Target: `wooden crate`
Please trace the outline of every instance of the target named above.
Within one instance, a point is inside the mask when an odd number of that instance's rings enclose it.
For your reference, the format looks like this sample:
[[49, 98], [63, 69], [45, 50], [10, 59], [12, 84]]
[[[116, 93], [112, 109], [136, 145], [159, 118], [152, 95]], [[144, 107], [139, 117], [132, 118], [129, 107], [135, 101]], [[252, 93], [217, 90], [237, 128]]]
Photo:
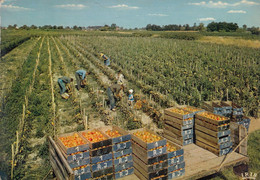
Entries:
[[133, 167], [131, 168], [125, 169], [119, 172], [116, 172], [114, 175], [114, 179], [117, 179], [122, 178], [126, 176], [130, 175], [134, 173], [134, 168]]
[[91, 171], [92, 173], [98, 171], [108, 168], [113, 167], [113, 163], [112, 159], [104, 161], [94, 164], [91, 165]]
[[168, 175], [168, 178], [169, 180], [175, 178], [183, 176], [185, 173], [185, 169], [178, 169], [180, 170], [176, 170], [172, 172], [171, 171]]
[[129, 154], [129, 155], [122, 157], [118, 157], [120, 158], [113, 159], [113, 162], [114, 166], [121, 164], [122, 164], [133, 161], [133, 159], [132, 154]]
[[133, 151], [132, 148], [128, 148], [130, 149], [124, 149], [120, 151], [114, 152], [113, 153], [113, 158], [116, 158], [130, 154], [132, 154]]
[[95, 156], [91, 157], [91, 164], [96, 164], [96, 163], [104, 161], [109, 160], [113, 158], [112, 152], [110, 153], [99, 156]]
[[161, 148], [157, 148], [153, 150], [149, 150], [145, 149], [141, 146], [138, 144], [134, 142], [132, 144], [133, 152], [136, 156], [140, 157], [145, 163], [146, 161], [147, 163], [148, 159], [156, 157], [166, 153], [166, 146], [164, 146]]
[[133, 166], [133, 161], [129, 162], [123, 163], [122, 164], [114, 165], [114, 171], [115, 173], [118, 172], [122, 171], [126, 169], [132, 168]]
[[[130, 141], [131, 139], [131, 134], [128, 133], [128, 132], [121, 128], [117, 126], [106, 126], [101, 128], [100, 129], [101, 133], [102, 132], [112, 139], [112, 144], [123, 143], [121, 142]], [[112, 138], [107, 134], [106, 133], [107, 130], [113, 130], [118, 131], [121, 135], [121, 136], [113, 138]]]
[[229, 129], [230, 125], [229, 124], [231, 123], [226, 124], [218, 125], [210, 123], [206, 121], [200, 119], [196, 119], [195, 122], [195, 126], [196, 124], [202, 126], [202, 127], [206, 127], [211, 130], [219, 132], [217, 131], [224, 131]]
[[222, 131], [215, 131], [208, 128], [204, 126], [199, 125], [201, 124], [195, 123], [195, 129], [210, 135], [214, 137], [219, 138], [225, 136], [230, 135], [231, 132], [230, 129], [229, 129]]
[[196, 145], [197, 145], [213, 153], [218, 156], [220, 156], [230, 153], [232, 151], [232, 147], [228, 147], [224, 149], [216, 149], [209, 145], [202, 142], [198, 140], [196, 140]]
[[95, 157], [96, 156], [100, 156], [111, 153], [112, 151], [112, 146], [105, 146], [103, 149], [103, 147], [96, 149], [91, 149], [89, 150], [91, 158]]
[[[69, 133], [58, 135], [56, 137], [56, 141], [58, 145], [59, 145], [61, 149], [64, 153], [64, 154], [69, 155], [74, 153], [81, 152], [89, 150], [89, 142], [80, 136], [77, 132], [72, 132], [74, 133]], [[65, 147], [61, 140], [58, 138], [62, 137], [66, 137], [74, 135], [75, 134], [76, 134], [82, 138], [85, 143], [85, 144], [69, 148]]]
[[186, 119], [193, 118], [194, 114], [184, 110], [185, 112], [185, 114], [184, 115], [177, 113], [176, 113], [171, 110], [175, 109], [179, 109], [181, 108], [173, 107], [172, 108], [168, 108], [164, 110], [164, 114], [168, 115], [169, 116], [175, 117], [182, 120]]
[[195, 116], [195, 123], [197, 119], [199, 119], [212, 124], [217, 125], [227, 124], [230, 123], [230, 119], [224, 116], [217, 115], [207, 111], [208, 114], [213, 114], [211, 115], [219, 116], [219, 118], [224, 118], [224, 120], [216, 120], [203, 116], [202, 117], [202, 113], [205, 113], [203, 112], [197, 113]]
[[164, 124], [170, 125], [180, 130], [184, 130], [193, 128], [193, 125], [195, 124], [191, 124], [183, 125], [170, 121], [164, 121]]
[[147, 173], [146, 174], [148, 173], [157, 172], [163, 169], [168, 167], [168, 162], [167, 160], [153, 164], [150, 165], [145, 163], [137, 156], [133, 154], [133, 157], [134, 165], [138, 164], [141, 168], [142, 167], [143, 172]]
[[[81, 136], [82, 137], [87, 141], [89, 142], [89, 148], [91, 149], [95, 149], [100, 148], [104, 146], [111, 146], [112, 144], [112, 139], [105, 134], [100, 131], [101, 130], [95, 129], [91, 129], [93, 130], [80, 131], [79, 133]], [[87, 133], [91, 131], [97, 131], [101, 133], [101, 134], [107, 138], [107, 139], [102, 141], [96, 142], [93, 143], [88, 141], [84, 136], [83, 133]]]
[[[171, 152], [167, 151], [168, 160], [169, 159], [174, 158], [178, 156], [182, 156], [184, 153], [184, 151], [182, 147], [168, 140], [167, 143], [168, 143], [172, 146], [175, 146], [176, 148], [176, 150]], [[181, 162], [180, 160], [179, 162]]]
[[183, 119], [185, 120], [177, 118], [172, 116], [170, 116], [166, 114], [164, 116], [164, 122], [173, 122], [184, 126], [186, 125], [190, 125], [194, 124], [194, 118], [192, 117], [193, 118]]
[[196, 113], [203, 112], [206, 110], [199, 108], [195, 107], [186, 105], [179, 105], [181, 106], [176, 106], [178, 107], [193, 114], [194, 116]]
[[110, 168], [103, 169], [98, 171], [92, 172], [92, 177], [93, 179], [98, 178], [99, 180], [99, 177], [108, 175], [110, 178], [111, 174], [113, 179], [113, 167], [108, 167]]
[[226, 142], [221, 143], [217, 144], [219, 143], [214, 143], [208, 140], [201, 136], [196, 136], [195, 144], [197, 140], [206, 144], [214, 148], [219, 150], [220, 149], [224, 149], [228, 147], [231, 147], [233, 145], [231, 140]]
[[179, 129], [174, 126], [173, 126], [169, 124], [165, 123], [164, 126], [165, 129], [172, 132], [178, 136], [182, 136], [189, 135], [193, 134], [193, 125], [192, 127], [188, 127], [189, 129], [182, 128], [182, 127]]
[[75, 176], [75, 180], [90, 179], [91, 179], [91, 175], [90, 166], [89, 166], [76, 170], [73, 171]]
[[185, 167], [185, 162], [179, 162], [181, 163], [177, 163], [173, 165], [168, 167], [168, 173], [171, 172], [181, 169], [184, 169]]
[[91, 179], [96, 180], [113, 180], [114, 179], [114, 175], [111, 173], [109, 174], [103, 175], [99, 177], [93, 178]]
[[137, 177], [142, 180], [152, 180], [150, 179], [157, 180], [167, 180], [168, 178], [167, 173], [168, 175], [167, 168], [161, 170], [156, 172], [147, 174], [143, 172], [143, 171], [139, 165], [135, 164], [134, 172]]
[[230, 135], [229, 135], [222, 137], [214, 137], [204, 132], [200, 131], [196, 129], [195, 130], [196, 139], [198, 137], [202, 137], [206, 140], [211, 142], [215, 144], [219, 144], [223, 143], [228, 142], [231, 140]]
[[164, 129], [163, 131], [163, 135], [166, 139], [171, 141], [179, 145], [183, 146], [193, 143], [193, 134], [187, 135], [184, 136], [189, 136], [192, 138], [188, 139], [184, 139], [184, 137], [183, 136], [179, 136], [168, 130]]
[[166, 140], [161, 137], [161, 139], [161, 140], [151, 143], [147, 143], [143, 141], [139, 138], [132, 133], [134, 133], [138, 131], [147, 131], [151, 133], [151, 134], [155, 134], [155, 135], [160, 137], [160, 136], [155, 133], [154, 132], [149, 130], [150, 129], [142, 128], [141, 129], [133, 130], [131, 132], [132, 138], [132, 142], [134, 142], [138, 144], [142, 147], [147, 150], [153, 149], [161, 146], [165, 146], [166, 144]]
[[132, 145], [130, 140], [125, 142], [124, 142], [112, 145], [112, 151], [114, 152], [122, 150], [131, 148]]

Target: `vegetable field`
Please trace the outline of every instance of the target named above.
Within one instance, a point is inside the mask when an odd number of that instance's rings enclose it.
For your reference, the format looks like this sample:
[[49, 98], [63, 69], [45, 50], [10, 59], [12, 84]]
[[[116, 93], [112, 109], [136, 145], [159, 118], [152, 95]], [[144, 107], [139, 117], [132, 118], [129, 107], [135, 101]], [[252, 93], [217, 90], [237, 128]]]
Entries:
[[[142, 127], [147, 127], [159, 132], [163, 127], [163, 110], [177, 104], [187, 104], [199, 107], [203, 101], [216, 100], [228, 100], [236, 102], [244, 107], [246, 115], [253, 116], [259, 116], [260, 98], [260, 49], [203, 43], [189, 40], [172, 39], [168, 37], [144, 36], [137, 37], [129, 35], [125, 36], [114, 33], [109, 34], [86, 32], [37, 32], [30, 33], [21, 31], [7, 33], [1, 50], [1, 77], [0, 84], [1, 92], [0, 151], [0, 170], [6, 172], [8, 177], [16, 179], [47, 179], [51, 177], [51, 168], [48, 158], [48, 146], [46, 137], [62, 133], [82, 130], [86, 128], [96, 128], [113, 123], [125, 129], [134, 129]], [[127, 85], [122, 101], [118, 103], [116, 113], [108, 110], [106, 88], [116, 80], [115, 76], [118, 70], [122, 70]], [[58, 77], [66, 76], [74, 78], [71, 95], [68, 100], [62, 99], [59, 94]], [[80, 68], [92, 73], [87, 76], [87, 86], [79, 92], [74, 88], [75, 72]], [[135, 101], [140, 103], [131, 108], [127, 103], [127, 93], [129, 89], [134, 89]], [[100, 56], [101, 51], [112, 59], [109, 67], [105, 66]], [[257, 140], [257, 132], [251, 139]], [[254, 153], [254, 149], [249, 150]]]

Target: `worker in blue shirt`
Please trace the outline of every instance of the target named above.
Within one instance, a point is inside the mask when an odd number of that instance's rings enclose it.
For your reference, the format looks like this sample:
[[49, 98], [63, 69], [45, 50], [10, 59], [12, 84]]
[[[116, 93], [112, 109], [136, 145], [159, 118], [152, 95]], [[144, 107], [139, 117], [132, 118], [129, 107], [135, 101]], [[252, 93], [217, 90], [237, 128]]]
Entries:
[[110, 58], [105, 55], [106, 54], [100, 53], [101, 58], [104, 60], [104, 65], [109, 66], [110, 64]]
[[76, 79], [77, 83], [77, 87], [76, 85], [77, 90], [80, 90], [82, 85], [86, 85], [86, 79], [85, 81], [86, 77], [86, 71], [84, 70], [77, 70], [75, 74]]
[[73, 81], [73, 78], [69, 78], [69, 77], [64, 76], [59, 78], [58, 79], [58, 84], [60, 88], [60, 94], [63, 98], [67, 97], [63, 94], [65, 94], [67, 88], [66, 87], [69, 83]]

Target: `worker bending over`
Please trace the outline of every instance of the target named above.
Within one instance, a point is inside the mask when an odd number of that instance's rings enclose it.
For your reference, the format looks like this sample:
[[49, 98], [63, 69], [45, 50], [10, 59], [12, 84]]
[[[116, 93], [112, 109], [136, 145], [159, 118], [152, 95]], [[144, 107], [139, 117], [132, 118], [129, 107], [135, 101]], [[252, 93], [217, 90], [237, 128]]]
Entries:
[[111, 85], [109, 88], [108, 86], [107, 93], [109, 99], [110, 109], [113, 111], [115, 111], [116, 101], [120, 101], [122, 97], [121, 98], [120, 92], [123, 91], [123, 86], [119, 84], [115, 84]]
[[101, 58], [104, 60], [104, 65], [109, 66], [110, 64], [110, 58], [105, 55], [102, 53], [100, 53]]
[[73, 78], [69, 78], [69, 77], [64, 76], [60, 78], [58, 78], [58, 84], [60, 88], [60, 93], [61, 97], [65, 98], [66, 99], [70, 96], [66, 93], [65, 93], [67, 89], [66, 86], [69, 87], [68, 84], [73, 81]]
[[87, 75], [85, 70], [77, 70], [75, 74], [76, 79], [77, 83], [76, 87], [78, 91], [79, 90], [80, 90], [82, 86], [85, 86], [86, 84], [86, 75]]

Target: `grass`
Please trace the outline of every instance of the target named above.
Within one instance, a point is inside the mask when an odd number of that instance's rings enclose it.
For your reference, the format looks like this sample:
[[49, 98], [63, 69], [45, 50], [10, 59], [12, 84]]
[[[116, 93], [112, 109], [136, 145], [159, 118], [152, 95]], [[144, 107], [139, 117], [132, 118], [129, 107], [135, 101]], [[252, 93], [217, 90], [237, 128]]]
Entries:
[[199, 40], [197, 41], [202, 42], [207, 42], [219, 44], [229, 45], [233, 45], [241, 47], [259, 48], [260, 48], [260, 41], [258, 40], [253, 40], [243, 39], [239, 37], [231, 37], [213, 36], [204, 36]]

